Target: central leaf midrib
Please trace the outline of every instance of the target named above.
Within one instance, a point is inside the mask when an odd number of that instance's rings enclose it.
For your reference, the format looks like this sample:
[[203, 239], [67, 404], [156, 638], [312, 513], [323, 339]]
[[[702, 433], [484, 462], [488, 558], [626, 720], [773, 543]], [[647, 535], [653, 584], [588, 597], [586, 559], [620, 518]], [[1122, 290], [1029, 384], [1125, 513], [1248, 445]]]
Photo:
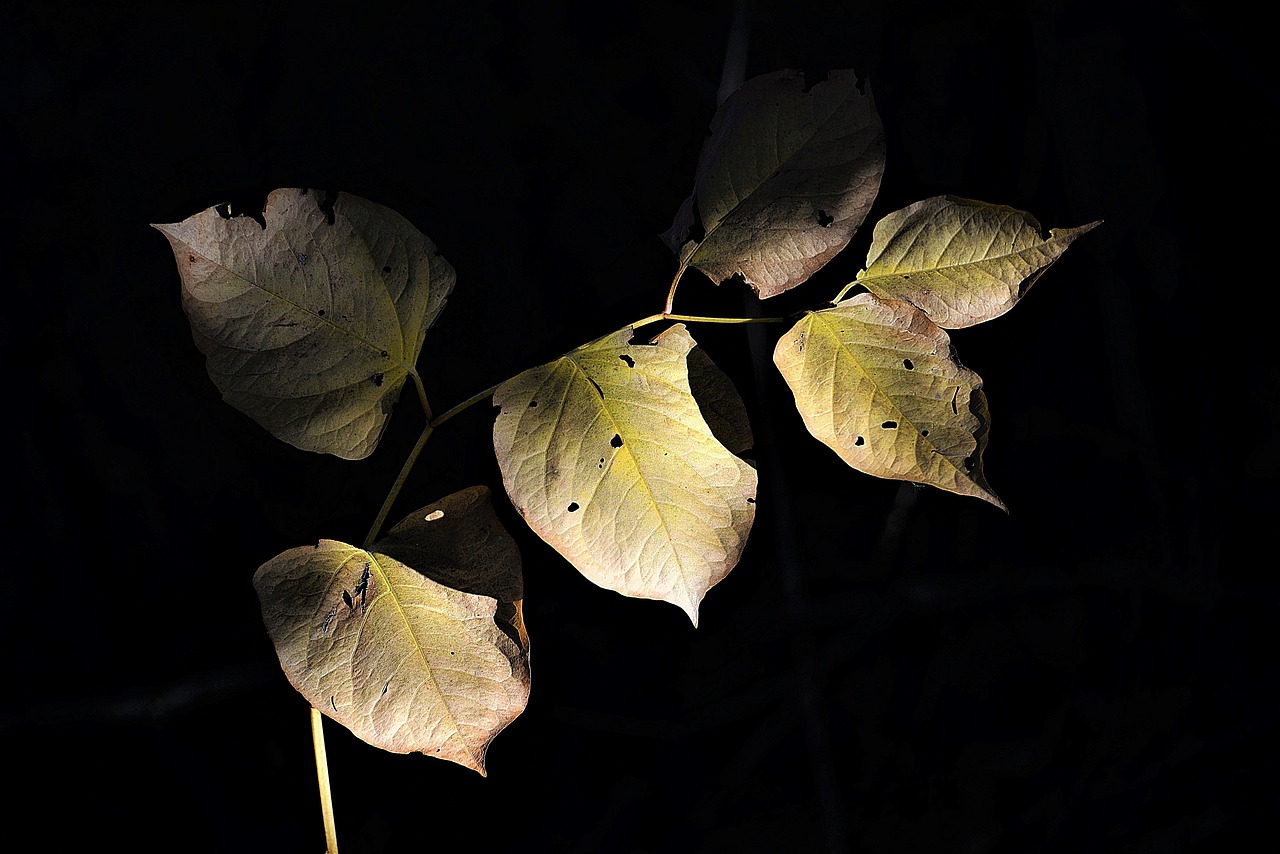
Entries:
[[[384, 595], [390, 598], [407, 634], [411, 640], [414, 648], [418, 653], [427, 676], [441, 701], [453, 730], [469, 753], [475, 758], [449, 705], [447, 696], [435, 679], [433, 669], [430, 665], [404, 608], [395, 592], [395, 587], [382, 567], [375, 553], [362, 549], [355, 549], [351, 557], [341, 565], [346, 566], [352, 559], [362, 554], [368, 557], [384, 588]], [[357, 644], [364, 629], [363, 621], [358, 629]], [[367, 616], [367, 609], [362, 613], [362, 617]], [[380, 596], [370, 604], [376, 604]]]
[[861, 271], [867, 275], [860, 275], [855, 279], [859, 282], [872, 282], [901, 276], [905, 274], [928, 273], [955, 270], [962, 270], [969, 267], [976, 267], [988, 262], [999, 261], [1020, 256], [1025, 252], [1050, 246], [1057, 238], [1052, 237], [1022, 248], [995, 255], [988, 255], [978, 259], [965, 262], [928, 267], [914, 267], [886, 273], [870, 273], [870, 269]]
[[[692, 595], [693, 591], [690, 586], [685, 567], [667, 521], [644, 474], [638, 457], [632, 449], [632, 437], [624, 434], [624, 428], [620, 426], [605, 402], [603, 395], [593, 395], [598, 401], [599, 409], [609, 420], [615, 431], [623, 440], [622, 449], [626, 450], [634, 465], [638, 480], [642, 485], [649, 497], [649, 502], [658, 518], [672, 555], [676, 562], [686, 595]], [[589, 373], [569, 354], [565, 358], [595, 392]]]

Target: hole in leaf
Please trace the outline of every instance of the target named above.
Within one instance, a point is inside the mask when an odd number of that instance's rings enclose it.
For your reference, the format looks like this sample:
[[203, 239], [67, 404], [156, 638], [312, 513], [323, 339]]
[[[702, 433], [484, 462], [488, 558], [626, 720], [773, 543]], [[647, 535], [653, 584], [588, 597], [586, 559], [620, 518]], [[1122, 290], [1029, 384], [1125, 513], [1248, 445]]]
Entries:
[[630, 367], [634, 368], [635, 364], [635, 360], [627, 354], [620, 354], [619, 358]]
[[818, 217], [817, 220], [819, 225], [824, 228], [829, 227], [834, 221], [834, 217], [827, 214], [825, 210], [817, 210]]
[[538, 406], [538, 402], [535, 400], [531, 400], [529, 404], [529, 408], [535, 408]]
[[188, 258], [189, 263], [193, 263], [196, 261], [196, 257], [192, 253]]
[[326, 313], [325, 310], [321, 309], [317, 312], [320, 317], [324, 317]]
[[384, 378], [384, 373], [377, 373], [372, 375], [371, 379], [375, 385], [379, 387], [383, 384]]
[[571, 502], [567, 507], [568, 512], [576, 512], [579, 508], [578, 502]]
[[756, 498], [754, 497], [749, 497], [746, 501], [750, 504], [755, 504], [756, 502]]
[[604, 458], [600, 458], [599, 462], [598, 467], [602, 469], [604, 466], [605, 460]]
[[383, 274], [388, 274], [392, 272], [392, 268], [389, 266], [384, 266], [382, 270]]
[[903, 362], [904, 368], [907, 370], [914, 370], [914, 366], [913, 362], [909, 359], [904, 359]]
[[603, 399], [604, 395], [602, 390], [598, 383], [592, 378], [588, 376], [588, 379], [599, 395]]
[[898, 425], [896, 421], [889, 420], [882, 423], [882, 427], [885, 429], [896, 429]]
[[610, 443], [613, 448], [619, 448], [623, 446], [623, 441], [619, 434], [615, 434], [611, 440]]
[[230, 203], [219, 206], [215, 206], [215, 210], [222, 219], [227, 220], [232, 218]]
[[384, 358], [389, 358], [389, 354], [387, 350], [382, 350], [380, 355]]
[[855, 442], [855, 446], [862, 446], [864, 443], [864, 437], [858, 435]]
[[922, 436], [926, 437], [930, 434], [928, 429], [924, 429], [921, 433]]

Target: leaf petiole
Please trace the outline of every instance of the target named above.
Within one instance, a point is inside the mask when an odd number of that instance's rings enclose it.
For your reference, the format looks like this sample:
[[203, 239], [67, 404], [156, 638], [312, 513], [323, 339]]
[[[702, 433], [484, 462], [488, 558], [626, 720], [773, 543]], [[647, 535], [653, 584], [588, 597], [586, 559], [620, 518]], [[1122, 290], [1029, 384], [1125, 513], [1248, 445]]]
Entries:
[[664, 314], [669, 314], [672, 312], [674, 297], [679, 283], [684, 273], [687, 269], [687, 264], [681, 264], [676, 272], [669, 289], [664, 308]]
[[631, 324], [633, 329], [663, 320], [670, 320], [684, 322], [692, 322], [730, 324], [770, 323], [788, 322], [794, 318], [778, 317], [718, 317], [664, 313], [659, 313], [644, 318]]
[[830, 302], [831, 307], [837, 305], [851, 289], [860, 285], [861, 283], [859, 279], [855, 279], [855, 280], [845, 285]]
[[433, 420], [433, 415], [426, 394], [424, 385], [418, 373], [415, 369], [410, 374], [413, 378], [426, 419], [429, 423]]
[[434, 425], [430, 423], [426, 425], [406, 460], [397, 478], [386, 497], [372, 526], [362, 545], [366, 550], [372, 546], [395, 501], [416, 461], [430, 436], [434, 431]]

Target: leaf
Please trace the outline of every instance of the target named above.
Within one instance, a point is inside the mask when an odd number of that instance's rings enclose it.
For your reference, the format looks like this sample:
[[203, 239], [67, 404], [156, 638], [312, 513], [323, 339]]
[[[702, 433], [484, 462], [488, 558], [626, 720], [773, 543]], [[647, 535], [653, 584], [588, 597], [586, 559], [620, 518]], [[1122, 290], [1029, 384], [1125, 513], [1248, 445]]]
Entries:
[[339, 195], [330, 225], [314, 191], [280, 188], [269, 195], [264, 209], [265, 229], [247, 215], [224, 219], [213, 207], [180, 223], [155, 225], [170, 241], [182, 280], [182, 301], [196, 344], [206, 356], [208, 373], [224, 399], [279, 438], [300, 449], [360, 460], [375, 449], [406, 378], [414, 372], [426, 329], [435, 321], [455, 283], [455, 272], [426, 237], [395, 212], [350, 194]]
[[1075, 239], [1099, 225], [1101, 220], [1076, 228], [1050, 230], [1045, 237], [1039, 224], [1031, 215], [1012, 208], [950, 196], [937, 196], [914, 204], [886, 216], [875, 227], [866, 267], [857, 277], [857, 283], [883, 298], [908, 301], [926, 313], [939, 327], [960, 328], [990, 320], [1010, 310]]
[[755, 515], [756, 472], [716, 440], [691, 393], [686, 358], [696, 344], [683, 325], [675, 325], [647, 344], [632, 344], [633, 328], [620, 330], [507, 381], [496, 390], [493, 403], [501, 408], [494, 425], [494, 446], [509, 498], [531, 528], [595, 584], [633, 597], [661, 599], [681, 607], [697, 626], [698, 606], [707, 590], [726, 576], [739, 559]]
[[881, 300], [871, 294], [860, 294], [835, 307], [807, 314], [777, 342], [773, 359], [794, 394], [796, 405], [809, 431], [854, 468], [878, 477], [924, 483], [958, 494], [977, 497], [1005, 510], [983, 475], [982, 456], [986, 446], [989, 418], [981, 378], [954, 360], [948, 335], [906, 302]]
[[[418, 752], [456, 762], [485, 775], [485, 754], [492, 739], [524, 710], [529, 692], [528, 645], [518, 600], [501, 602], [484, 595], [455, 590], [422, 574], [436, 570], [472, 577], [473, 582], [510, 592], [509, 578], [520, 578], [519, 556], [509, 535], [499, 526], [488, 501], [488, 491], [467, 490], [415, 512], [395, 527], [386, 549], [380, 541], [369, 551], [332, 540], [286, 551], [261, 566], [253, 577], [266, 626], [288, 679], [311, 704], [371, 744], [396, 753]], [[485, 531], [484, 544], [469, 558], [465, 535]], [[415, 568], [386, 552], [418, 556], [430, 562]], [[494, 619], [504, 604], [510, 616], [501, 624]], [[457, 515], [456, 523], [435, 524]]]
[[870, 95], [861, 92], [854, 71], [832, 71], [827, 79], [807, 89], [802, 72], [782, 71], [750, 79], [721, 104], [712, 121], [711, 134], [701, 150], [693, 194], [686, 199], [664, 239], [678, 257], [682, 269], [692, 265], [718, 282], [740, 275], [762, 298], [775, 296], [805, 281], [847, 245], [871, 208], [884, 170], [884, 131]]
[[688, 352], [687, 360], [688, 378], [691, 391], [703, 416], [716, 439], [732, 453], [740, 456], [754, 448], [754, 439], [745, 404], [731, 380], [707, 354], [704, 348], [697, 346]]

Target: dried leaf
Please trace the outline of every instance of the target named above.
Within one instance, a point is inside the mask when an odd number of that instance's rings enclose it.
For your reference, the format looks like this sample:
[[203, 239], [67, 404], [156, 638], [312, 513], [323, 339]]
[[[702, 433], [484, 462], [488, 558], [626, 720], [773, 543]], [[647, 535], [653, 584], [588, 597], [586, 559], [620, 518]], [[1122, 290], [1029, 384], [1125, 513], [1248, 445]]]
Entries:
[[[444, 586], [423, 573], [437, 572], [509, 594], [520, 585], [519, 555], [510, 536], [497, 525], [486, 491], [467, 490], [415, 512], [392, 529], [392, 535], [368, 551], [330, 539], [284, 552], [261, 566], [254, 577], [265, 623], [288, 679], [313, 706], [339, 722], [366, 742], [395, 753], [419, 752], [456, 762], [485, 775], [485, 754], [492, 739], [524, 710], [529, 691], [528, 645], [519, 600], [501, 600]], [[484, 540], [473, 559], [467, 556], [468, 536], [484, 531]], [[411, 566], [387, 553], [424, 560], [420, 567]]]
[[370, 454], [377, 445], [406, 378], [413, 373], [426, 330], [436, 319], [454, 285], [455, 273], [426, 237], [391, 209], [343, 193], [336, 200], [330, 225], [314, 191], [282, 188], [271, 193], [264, 208], [265, 229], [249, 216], [223, 218], [214, 207], [179, 223], [155, 225], [170, 241], [182, 281], [183, 303], [196, 344], [206, 354], [208, 373], [225, 400], [281, 439], [301, 449], [357, 460]]
[[684, 266], [696, 267], [718, 282], [740, 275], [762, 298], [774, 296], [804, 282], [847, 245], [871, 208], [884, 170], [884, 132], [870, 95], [862, 93], [853, 70], [832, 71], [828, 78], [806, 89], [804, 74], [786, 70], [748, 80], [723, 103], [713, 118], [710, 135], [701, 152], [693, 193], [684, 203], [671, 228], [662, 236]]
[[949, 337], [921, 312], [905, 302], [881, 300], [871, 294], [861, 294], [830, 309], [807, 313], [777, 344], [773, 359], [795, 396], [796, 405], [809, 431], [856, 469], [880, 477], [928, 484], [954, 493], [977, 497], [1005, 509], [986, 481], [981, 464], [990, 422], [980, 377], [953, 359]]

